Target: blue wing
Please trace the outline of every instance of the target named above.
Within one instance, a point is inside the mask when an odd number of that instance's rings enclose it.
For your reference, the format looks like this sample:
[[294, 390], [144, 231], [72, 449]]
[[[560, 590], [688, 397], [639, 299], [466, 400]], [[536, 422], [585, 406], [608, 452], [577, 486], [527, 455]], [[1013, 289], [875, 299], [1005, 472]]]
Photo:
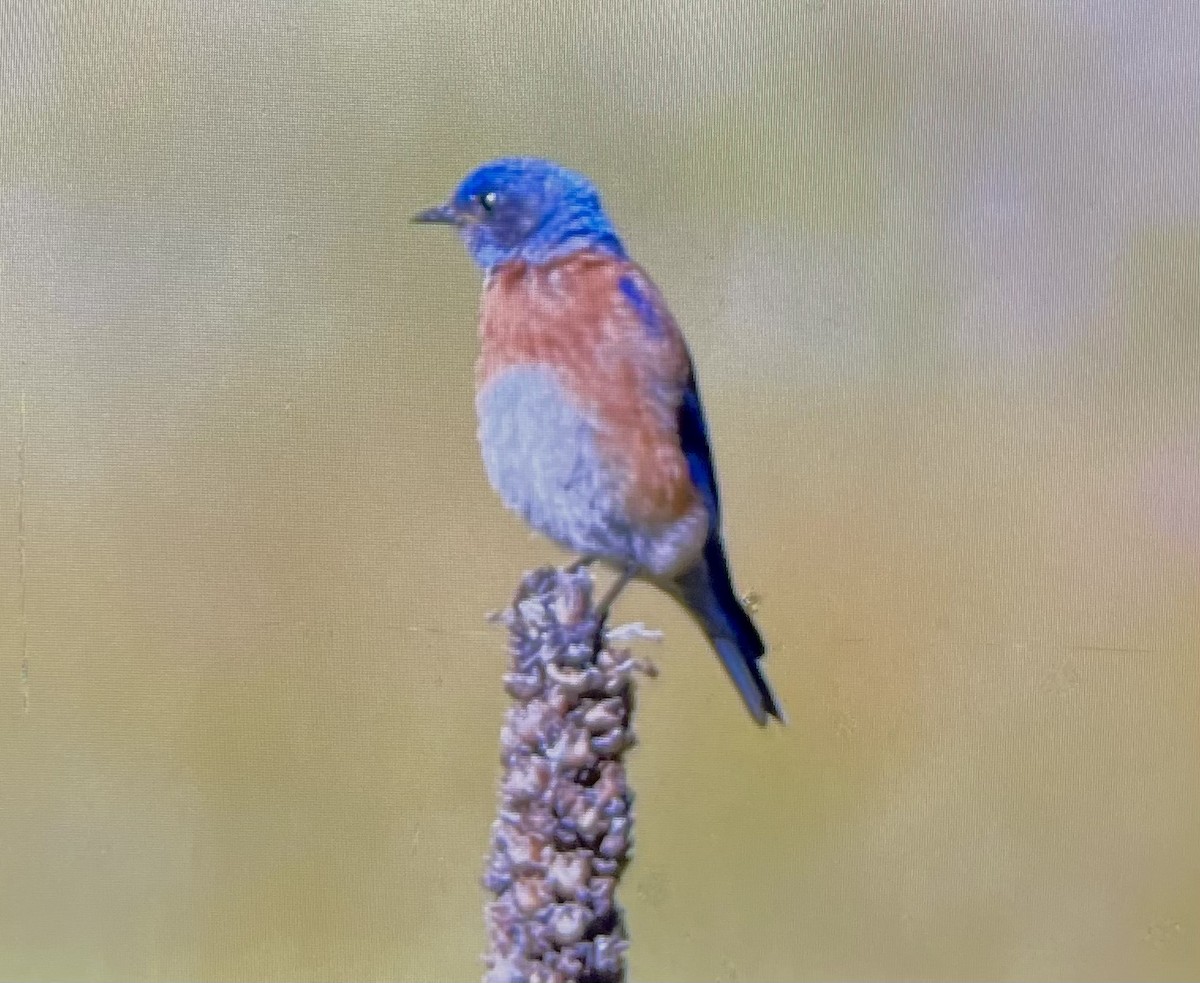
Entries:
[[678, 415], [678, 424], [681, 446], [689, 467], [691, 478], [709, 512], [711, 529], [703, 551], [703, 560], [678, 579], [681, 598], [704, 628], [730, 676], [757, 722], [763, 724], [769, 714], [784, 720], [782, 709], [762, 671], [760, 661], [765, 652], [765, 646], [761, 636], [734, 589], [721, 535], [719, 493], [707, 428], [693, 370], [690, 374]]
[[720, 508], [718, 486], [706, 424], [693, 368], [689, 375], [678, 416], [678, 425], [681, 447], [687, 461], [691, 478], [709, 512], [711, 535], [720, 536]]

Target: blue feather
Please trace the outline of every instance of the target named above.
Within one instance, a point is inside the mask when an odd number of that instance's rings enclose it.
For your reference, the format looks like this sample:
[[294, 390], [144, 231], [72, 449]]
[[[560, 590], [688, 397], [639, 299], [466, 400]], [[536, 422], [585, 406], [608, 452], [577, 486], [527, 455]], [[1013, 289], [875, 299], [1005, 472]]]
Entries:
[[629, 300], [650, 338], [661, 339], [664, 333], [664, 324], [662, 315], [654, 301], [639, 285], [635, 277], [626, 273], [618, 280], [618, 287], [622, 294]]
[[705, 419], [693, 369], [689, 375], [678, 415], [678, 425], [681, 448], [687, 461], [692, 482], [700, 493], [710, 514], [710, 527], [719, 537], [720, 517], [720, 506], [716, 474]]
[[677, 579], [679, 597], [704, 630], [751, 714], [758, 723], [765, 724], [768, 714], [784, 721], [784, 714], [759, 665], [759, 661], [765, 653], [765, 646], [759, 631], [735, 592], [721, 536], [719, 491], [707, 429], [694, 372], [690, 376], [679, 410], [678, 423], [681, 447], [687, 461], [691, 478], [709, 512], [711, 529], [700, 561]]

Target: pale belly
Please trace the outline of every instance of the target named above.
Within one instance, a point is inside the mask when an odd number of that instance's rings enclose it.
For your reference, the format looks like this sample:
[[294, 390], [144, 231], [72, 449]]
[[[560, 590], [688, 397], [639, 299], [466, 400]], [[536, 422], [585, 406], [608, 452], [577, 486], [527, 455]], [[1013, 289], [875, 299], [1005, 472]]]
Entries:
[[701, 551], [707, 531], [707, 517], [701, 513], [664, 524], [646, 525], [631, 521], [623, 501], [624, 476], [613, 471], [599, 451], [594, 427], [563, 395], [552, 370], [527, 366], [508, 369], [489, 382], [478, 394], [479, 439], [487, 476], [504, 503], [543, 535], [576, 552], [594, 554], [621, 564], [636, 564], [658, 577], [671, 577], [692, 565]]

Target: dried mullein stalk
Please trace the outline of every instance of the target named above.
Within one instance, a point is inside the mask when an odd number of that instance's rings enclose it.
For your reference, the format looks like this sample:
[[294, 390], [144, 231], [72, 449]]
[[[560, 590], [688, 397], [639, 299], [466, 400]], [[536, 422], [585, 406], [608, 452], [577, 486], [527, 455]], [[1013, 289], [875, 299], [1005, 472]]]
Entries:
[[485, 906], [489, 943], [485, 983], [514, 983], [518, 981], [606, 983], [625, 980], [626, 933], [614, 892], [632, 849], [632, 796], [622, 757], [635, 742], [632, 726], [635, 673], [653, 671], [652, 667], [596, 641], [597, 622], [590, 574], [546, 568], [527, 575], [504, 619], [509, 632], [511, 666], [503, 681], [512, 701], [501, 735], [502, 781], [484, 885], [495, 897]]

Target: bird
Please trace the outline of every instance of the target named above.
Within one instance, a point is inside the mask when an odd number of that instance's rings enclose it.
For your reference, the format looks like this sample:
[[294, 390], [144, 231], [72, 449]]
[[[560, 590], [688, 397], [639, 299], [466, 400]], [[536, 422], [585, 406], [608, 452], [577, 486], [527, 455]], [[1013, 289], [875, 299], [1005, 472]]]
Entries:
[[464, 177], [446, 201], [413, 215], [413, 222], [452, 226], [484, 276], [479, 321], [481, 348], [475, 371], [478, 436], [487, 478], [505, 505], [540, 533], [578, 555], [570, 570], [601, 561], [619, 573], [597, 608], [601, 626], [616, 596], [636, 577], [651, 582], [677, 600], [705, 633], [756, 724], [787, 718], [762, 670], [765, 642], [734, 587], [722, 535], [717, 476], [693, 361], [683, 336], [658, 286], [627, 251], [591, 179], [554, 161], [536, 157], [505, 157], [482, 163]]

